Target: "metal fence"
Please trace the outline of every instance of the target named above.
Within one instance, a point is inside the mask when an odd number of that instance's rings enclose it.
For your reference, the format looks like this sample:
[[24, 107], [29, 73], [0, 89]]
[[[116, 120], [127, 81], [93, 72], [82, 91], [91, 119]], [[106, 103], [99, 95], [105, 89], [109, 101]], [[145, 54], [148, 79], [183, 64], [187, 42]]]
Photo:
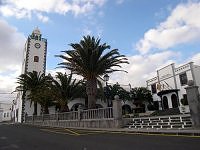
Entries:
[[62, 113], [51, 114], [47, 114], [36, 116], [26, 116], [25, 118], [25, 122], [40, 121], [44, 121], [49, 120], [47, 121], [54, 120], [58, 120], [56, 121], [63, 120], [83, 120], [100, 119], [106, 119], [113, 118], [113, 111], [112, 107], [110, 107], [106, 108], [93, 109], [85, 110], [81, 110], [68, 112]]
[[112, 107], [109, 107], [107, 108], [92, 109], [88, 110], [83, 110], [81, 114], [81, 119], [102, 119], [109, 118], [113, 118], [113, 112]]

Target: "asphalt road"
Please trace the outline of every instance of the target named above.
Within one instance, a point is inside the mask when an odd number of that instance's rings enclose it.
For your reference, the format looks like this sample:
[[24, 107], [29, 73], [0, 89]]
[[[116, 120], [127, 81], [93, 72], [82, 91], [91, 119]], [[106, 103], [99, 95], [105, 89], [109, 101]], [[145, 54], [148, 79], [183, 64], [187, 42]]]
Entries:
[[200, 137], [175, 136], [149, 135], [139, 135], [128, 133], [107, 132], [97, 131], [77, 130], [67, 129], [63, 129], [53, 128], [55, 129], [48, 128], [44, 128], [34, 127], [22, 125], [5, 125], [0, 124], [0, 150], [200, 150]]

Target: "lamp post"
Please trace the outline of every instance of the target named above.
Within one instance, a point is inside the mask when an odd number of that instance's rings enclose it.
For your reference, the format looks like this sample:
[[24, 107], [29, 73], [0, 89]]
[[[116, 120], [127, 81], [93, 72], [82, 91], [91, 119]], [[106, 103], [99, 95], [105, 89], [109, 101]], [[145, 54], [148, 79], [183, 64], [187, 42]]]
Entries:
[[108, 74], [105, 74], [104, 77], [103, 76], [105, 83], [106, 81], [106, 85], [107, 87], [107, 82], [109, 79], [109, 78]]
[[108, 108], [110, 104], [109, 105], [108, 92], [108, 85], [107, 80], [108, 82], [109, 78], [108, 74], [105, 74], [103, 78], [104, 78], [104, 82], [106, 83], [104, 90], [105, 88], [105, 93], [107, 104]]

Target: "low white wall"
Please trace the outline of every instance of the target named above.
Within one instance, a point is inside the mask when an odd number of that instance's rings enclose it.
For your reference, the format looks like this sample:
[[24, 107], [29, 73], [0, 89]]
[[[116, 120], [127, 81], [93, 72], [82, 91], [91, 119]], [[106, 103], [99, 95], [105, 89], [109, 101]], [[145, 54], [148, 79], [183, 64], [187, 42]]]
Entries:
[[76, 120], [64, 120], [58, 121], [54, 120], [42, 121], [37, 121], [31, 122], [33, 121], [26, 122], [26, 124], [42, 126], [57, 127], [65, 128], [68, 127], [73, 127], [90, 128], [118, 128], [122, 126], [122, 121], [116, 120], [112, 119], [102, 119], [86, 120], [80, 120], [82, 121]]

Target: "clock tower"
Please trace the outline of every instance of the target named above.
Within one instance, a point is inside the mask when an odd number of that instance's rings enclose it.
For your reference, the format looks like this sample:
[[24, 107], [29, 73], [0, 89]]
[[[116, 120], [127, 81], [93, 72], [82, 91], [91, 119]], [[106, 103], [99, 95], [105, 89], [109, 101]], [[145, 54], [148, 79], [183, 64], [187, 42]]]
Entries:
[[[42, 35], [37, 26], [33, 31], [31, 35], [29, 35], [25, 44], [24, 50], [23, 53], [22, 73], [22, 74], [26, 74], [26, 73], [35, 71], [42, 74], [43, 73], [45, 73], [46, 69], [46, 62], [47, 44], [47, 40], [44, 38], [42, 38]], [[17, 103], [18, 107], [18, 109], [16, 109], [17, 118], [17, 122], [23, 122], [24, 120], [25, 115], [33, 115], [34, 109], [34, 107], [32, 103], [28, 100], [27, 100], [26, 95], [23, 99], [23, 92], [19, 92], [18, 95], [19, 98]], [[39, 104], [37, 106], [37, 114], [40, 114], [41, 108]]]
[[37, 28], [35, 28], [32, 33], [33, 34], [29, 35], [27, 40], [25, 44], [23, 60], [22, 69], [22, 74], [29, 72], [36, 71], [41, 73], [45, 73], [46, 67], [46, 60], [47, 44], [47, 40], [43, 38], [42, 39], [42, 35], [39, 29]]

